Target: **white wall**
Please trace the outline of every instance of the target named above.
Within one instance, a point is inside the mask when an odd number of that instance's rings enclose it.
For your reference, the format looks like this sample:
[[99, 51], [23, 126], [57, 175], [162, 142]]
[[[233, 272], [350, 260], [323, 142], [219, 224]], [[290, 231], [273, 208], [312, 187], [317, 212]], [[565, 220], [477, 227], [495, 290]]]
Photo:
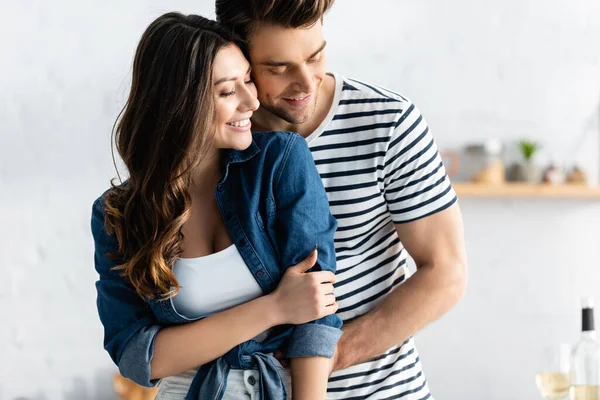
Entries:
[[[3, 284], [0, 290], [0, 399], [111, 399], [110, 376], [115, 370], [103, 348], [101, 328], [96, 316], [92, 246], [89, 224], [91, 204], [114, 176], [109, 147], [110, 130], [127, 91], [131, 60], [140, 34], [153, 17], [171, 9], [213, 16], [213, 1], [112, 1], [81, 2], [72, 0], [36, 1], [1, 0], [3, 19], [0, 29], [0, 267]], [[600, 3], [593, 0], [506, 0], [501, 2], [421, 0], [339, 0], [325, 21], [330, 69], [392, 88], [415, 100], [428, 120], [441, 147], [458, 146], [468, 141], [494, 137], [510, 140], [527, 136], [545, 142], [545, 152], [539, 160], [576, 161], [585, 166], [595, 182], [599, 179]], [[434, 395], [439, 399], [535, 399], [534, 373], [544, 344], [576, 340], [579, 325], [578, 298], [586, 292], [600, 300], [600, 204], [591, 201], [463, 200], [470, 268], [469, 293], [455, 310], [419, 334], [417, 340]], [[578, 146], [579, 136], [589, 134]]]

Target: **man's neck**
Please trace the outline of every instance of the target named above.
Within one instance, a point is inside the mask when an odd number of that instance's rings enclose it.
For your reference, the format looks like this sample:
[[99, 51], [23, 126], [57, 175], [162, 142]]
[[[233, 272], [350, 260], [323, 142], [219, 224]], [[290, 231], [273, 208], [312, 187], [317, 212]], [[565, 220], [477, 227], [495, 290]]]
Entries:
[[314, 113], [310, 120], [301, 124], [292, 124], [276, 116], [263, 108], [259, 108], [252, 117], [252, 131], [286, 131], [295, 132], [306, 138], [311, 135], [314, 131], [318, 129], [327, 116], [332, 106], [336, 85], [335, 78], [331, 75], [327, 74], [324, 79], [319, 91], [316, 108]]

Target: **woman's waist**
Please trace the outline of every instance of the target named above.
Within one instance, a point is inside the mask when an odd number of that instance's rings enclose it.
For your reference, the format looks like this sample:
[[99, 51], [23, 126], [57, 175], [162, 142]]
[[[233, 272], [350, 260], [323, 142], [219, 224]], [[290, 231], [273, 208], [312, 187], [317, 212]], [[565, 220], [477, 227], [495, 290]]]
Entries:
[[[199, 369], [191, 369], [180, 374], [163, 378], [158, 385], [158, 392], [156, 396], [156, 400], [163, 400], [180, 399], [185, 398]], [[251, 375], [257, 381], [259, 376], [258, 366], [255, 365], [249, 368], [240, 368], [230, 367], [227, 377], [227, 382], [226, 386], [231, 389], [235, 387], [242, 387]], [[291, 385], [291, 374], [289, 369], [285, 369], [277, 359], [271, 353], [265, 355], [272, 363], [281, 377], [286, 387]], [[254, 371], [254, 374], [249, 373], [249, 371]]]

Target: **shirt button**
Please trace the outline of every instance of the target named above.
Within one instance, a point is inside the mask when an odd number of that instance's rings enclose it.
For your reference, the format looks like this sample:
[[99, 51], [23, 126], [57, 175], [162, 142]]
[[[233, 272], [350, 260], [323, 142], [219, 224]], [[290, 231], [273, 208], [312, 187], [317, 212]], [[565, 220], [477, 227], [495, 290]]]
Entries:
[[224, 189], [224, 185], [222, 184], [218, 184], [217, 187], [217, 191], [222, 192]]
[[258, 271], [256, 275], [258, 278], [262, 278], [264, 276], [264, 272], [262, 271]]
[[248, 383], [253, 386], [255, 385], [256, 381], [257, 380], [253, 377], [255, 376], [249, 376], [248, 379]]
[[240, 248], [241, 247], [245, 247], [247, 243], [245, 239], [241, 239], [238, 244]]

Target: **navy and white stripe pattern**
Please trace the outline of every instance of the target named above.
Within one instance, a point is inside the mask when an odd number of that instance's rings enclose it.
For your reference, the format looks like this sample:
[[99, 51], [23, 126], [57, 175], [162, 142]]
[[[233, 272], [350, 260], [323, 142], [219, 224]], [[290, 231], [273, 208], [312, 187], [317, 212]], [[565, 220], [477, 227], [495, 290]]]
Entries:
[[[413, 221], [443, 210], [453, 204], [456, 199], [431, 133], [419, 111], [411, 101], [391, 91], [334, 74], [336, 81], [336, 92], [332, 109], [320, 128], [307, 138], [311, 150], [327, 192], [332, 212], [339, 224], [335, 237], [337, 261], [337, 280], [335, 292], [339, 303], [338, 316], [347, 321], [367, 312], [407, 278], [406, 253], [397, 235], [394, 225]], [[431, 399], [427, 382], [421, 367], [417, 351], [412, 338], [401, 345], [390, 349], [384, 354], [369, 361], [334, 373], [329, 382], [327, 399], [400, 399], [404, 400]]]

